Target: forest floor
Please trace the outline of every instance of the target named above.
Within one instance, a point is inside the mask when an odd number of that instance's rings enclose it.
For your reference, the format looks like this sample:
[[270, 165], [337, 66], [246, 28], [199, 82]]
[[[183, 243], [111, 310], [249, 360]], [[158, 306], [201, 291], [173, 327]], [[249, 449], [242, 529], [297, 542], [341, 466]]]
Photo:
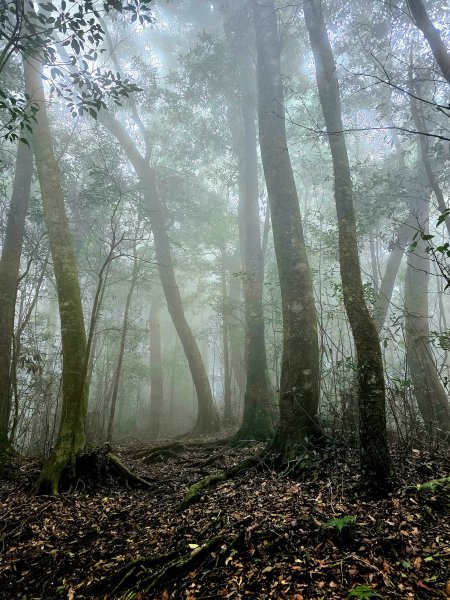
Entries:
[[316, 463], [299, 477], [276, 474], [264, 465], [241, 474], [237, 479], [223, 482], [203, 494], [199, 500], [181, 512], [178, 507], [189, 484], [255, 453], [259, 446], [247, 449], [187, 447], [180, 451], [149, 454], [155, 446], [130, 441], [115, 448], [126, 465], [152, 482], [148, 489], [128, 488], [113, 480], [105, 480], [93, 490], [80, 482], [76, 489], [56, 497], [30, 497], [27, 492], [39, 469], [39, 462], [26, 458], [17, 459], [0, 481], [0, 597], [7, 599], [99, 598], [107, 600], [124, 597], [120, 589], [97, 584], [105, 577], [122, 579], [124, 565], [139, 556], [160, 557], [147, 565], [136, 563], [132, 580], [136, 590], [153, 587], [135, 598], [171, 599], [264, 598], [286, 599], [319, 598], [450, 598], [450, 487], [445, 485], [419, 489], [416, 485], [449, 475], [449, 460], [417, 450], [395, 456], [400, 485], [387, 500], [368, 501], [358, 495], [357, 461], [353, 450], [336, 446], [316, 459]]

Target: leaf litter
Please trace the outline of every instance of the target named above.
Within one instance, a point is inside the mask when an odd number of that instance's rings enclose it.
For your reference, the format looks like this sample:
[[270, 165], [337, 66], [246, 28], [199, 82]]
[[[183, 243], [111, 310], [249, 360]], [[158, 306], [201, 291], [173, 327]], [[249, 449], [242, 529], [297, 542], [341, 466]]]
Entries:
[[[356, 455], [346, 447], [333, 448], [298, 477], [276, 473], [267, 467], [252, 469], [205, 492], [196, 503], [182, 511], [178, 509], [189, 484], [251, 456], [260, 446], [243, 449], [211, 446], [200, 440], [173, 446], [129, 442], [116, 448], [121, 460], [135, 472], [153, 483], [150, 489], [128, 488], [111, 479], [93, 487], [80, 480], [74, 490], [55, 498], [29, 496], [27, 492], [39, 469], [39, 461], [18, 457], [0, 481], [0, 599], [111, 599], [124, 597], [124, 588], [104, 586], [104, 582], [112, 581], [117, 574], [127, 573], [128, 563], [144, 556], [148, 562], [136, 563], [130, 585], [139, 599], [271, 598], [299, 600], [309, 598], [450, 598], [450, 486], [444, 482], [449, 473], [448, 459], [422, 451], [395, 455], [400, 483], [389, 498], [372, 502], [359, 495]], [[159, 565], [150, 587], [148, 583], [149, 564]], [[444, 480], [440, 485], [422, 486], [427, 481]]]

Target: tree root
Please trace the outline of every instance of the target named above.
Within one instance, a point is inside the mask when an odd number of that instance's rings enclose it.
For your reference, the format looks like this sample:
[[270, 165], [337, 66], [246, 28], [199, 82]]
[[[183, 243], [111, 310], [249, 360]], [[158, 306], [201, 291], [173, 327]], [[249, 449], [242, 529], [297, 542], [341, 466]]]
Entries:
[[184, 443], [180, 442], [174, 442], [148, 448], [141, 448], [138, 450], [129, 454], [136, 459], [143, 459], [148, 464], [156, 463], [167, 458], [175, 457], [184, 452], [202, 452], [208, 450], [212, 450], [219, 447], [228, 445], [230, 438], [225, 438], [210, 442], [188, 442]]
[[[175, 579], [196, 568], [200, 565], [220, 547], [224, 545], [226, 539], [224, 535], [218, 535], [208, 541], [192, 551], [181, 555], [177, 551], [151, 557], [140, 557], [132, 561], [110, 576], [105, 578], [93, 586], [88, 592], [98, 599], [109, 595], [116, 598], [119, 593], [122, 599], [133, 600], [143, 596], [150, 598], [152, 593], [159, 585]], [[226, 550], [232, 547], [236, 540], [232, 544], [224, 546]]]
[[197, 500], [197, 499], [203, 491], [216, 485], [217, 483], [231, 479], [235, 477], [243, 471], [247, 470], [260, 464], [264, 453], [259, 453], [219, 473], [211, 475], [203, 479], [202, 479], [190, 486], [181, 503], [179, 509], [183, 510]]
[[120, 478], [127, 487], [136, 486], [150, 487], [161, 481], [144, 478], [134, 473], [114, 454], [110, 450], [109, 445], [105, 445], [103, 448], [80, 452], [69, 462], [64, 463], [51, 461], [47, 461], [38, 479], [31, 490], [31, 494], [53, 495], [70, 490], [80, 482], [93, 489], [103, 481]]
[[138, 485], [146, 487], [151, 487], [152, 482], [139, 476], [128, 469], [120, 460], [115, 454], [108, 452], [106, 455], [115, 470], [123, 477], [127, 484], [127, 485], [132, 484]]

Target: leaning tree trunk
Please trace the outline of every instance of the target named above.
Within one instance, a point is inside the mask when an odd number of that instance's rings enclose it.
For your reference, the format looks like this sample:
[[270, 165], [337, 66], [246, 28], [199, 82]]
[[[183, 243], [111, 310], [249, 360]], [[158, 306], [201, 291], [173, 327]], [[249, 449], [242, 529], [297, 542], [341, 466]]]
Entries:
[[[153, 235], [155, 252], [160, 278], [164, 292], [169, 313], [183, 347], [190, 370], [198, 400], [198, 417], [192, 434], [211, 433], [218, 430], [220, 424], [209, 381], [197, 343], [185, 316], [184, 309], [174, 270], [170, 241], [167, 230], [165, 209], [157, 187], [155, 174], [146, 157], [142, 155], [122, 124], [108, 111], [101, 109], [97, 115], [98, 121], [116, 138], [133, 167], [141, 185], [145, 204]], [[133, 116], [141, 131], [146, 149], [146, 154], [150, 153], [150, 137], [148, 132], [139, 117], [137, 107], [132, 98], [130, 98]], [[59, 52], [65, 63], [69, 65], [70, 61], [64, 47], [60, 47]], [[121, 65], [117, 62], [119, 70]]]
[[414, 23], [422, 32], [429, 45], [435, 59], [448, 83], [450, 83], [450, 53], [442, 39], [438, 29], [435, 28], [427, 12], [422, 0], [407, 0], [407, 1]]
[[269, 384], [265, 340], [265, 330], [263, 304], [264, 268], [261, 244], [259, 206], [259, 191], [257, 158], [256, 105], [255, 73], [248, 50], [242, 46], [245, 31], [249, 28], [249, 7], [245, 3], [243, 9], [232, 12], [225, 22], [225, 26], [233, 53], [239, 69], [240, 95], [240, 104], [237, 117], [230, 125], [235, 153], [238, 161], [239, 185], [239, 225], [245, 309], [246, 355], [246, 388], [244, 398], [244, 412], [241, 426], [233, 439], [237, 440], [269, 440], [273, 434], [273, 427], [271, 413], [271, 396]]
[[158, 286], [153, 295], [150, 308], [149, 329], [150, 353], [150, 421], [148, 431], [150, 440], [157, 440], [160, 431], [162, 407], [163, 407], [164, 393], [162, 362], [160, 318], [162, 306], [162, 295]]
[[397, 276], [407, 244], [413, 237], [416, 230], [415, 226], [417, 225], [414, 215], [409, 213], [406, 219], [399, 227], [395, 241], [389, 256], [381, 282], [379, 290], [376, 296], [374, 310], [374, 315], [375, 325], [379, 335], [385, 322], [388, 312]]
[[0, 406], [0, 461], [9, 447], [8, 430], [9, 419], [11, 408], [11, 362], [14, 327], [15, 307], [19, 277], [20, 262], [25, 226], [26, 215], [28, 210], [32, 177], [33, 155], [30, 146], [19, 140], [17, 152], [13, 188], [8, 216], [4, 241], [0, 263]]
[[153, 234], [155, 253], [158, 265], [159, 275], [165, 295], [168, 310], [183, 347], [190, 369], [198, 399], [198, 417], [193, 433], [198, 434], [217, 431], [219, 425], [218, 416], [213, 399], [209, 381], [198, 346], [186, 318], [180, 293], [175, 275], [169, 237], [167, 231], [164, 207], [156, 183], [154, 174], [146, 159], [140, 154], [136, 146], [122, 125], [108, 111], [99, 111], [98, 119], [118, 141], [131, 163], [139, 179]]
[[274, 0], [252, 4], [253, 10], [257, 51], [259, 136], [262, 160], [270, 206], [273, 236], [281, 291], [283, 322], [283, 350], [280, 386], [280, 421], [268, 450], [278, 455], [280, 463], [298, 459], [303, 452], [305, 445], [317, 432], [317, 413], [319, 401], [319, 353], [316, 315], [311, 274], [308, 263], [298, 198], [286, 138], [284, 99], [280, 69], [280, 44]]
[[340, 94], [334, 57], [322, 13], [320, 0], [306, 0], [303, 5], [304, 14], [314, 57], [319, 95], [329, 140], [334, 172], [335, 197], [339, 237], [339, 257], [345, 307], [354, 339], [357, 353], [359, 394], [358, 400], [359, 416], [360, 460], [362, 483], [373, 493], [381, 493], [390, 487], [392, 470], [387, 439], [385, 401], [385, 389], [382, 356], [378, 334], [364, 297], [357, 243], [356, 224], [353, 204], [351, 176], [341, 115]]
[[44, 215], [52, 257], [57, 290], [61, 328], [61, 335], [63, 359], [63, 400], [60, 425], [55, 447], [46, 462], [35, 486], [35, 491], [58, 493], [60, 478], [67, 467], [73, 477], [77, 455], [85, 448], [85, 422], [87, 407], [87, 388], [83, 383], [83, 372], [86, 348], [86, 342], [78, 275], [71, 235], [67, 218], [59, 170], [54, 154], [41, 75], [41, 66], [37, 60], [27, 57], [24, 61], [24, 73], [27, 94], [39, 108], [33, 128], [33, 145], [42, 197]]

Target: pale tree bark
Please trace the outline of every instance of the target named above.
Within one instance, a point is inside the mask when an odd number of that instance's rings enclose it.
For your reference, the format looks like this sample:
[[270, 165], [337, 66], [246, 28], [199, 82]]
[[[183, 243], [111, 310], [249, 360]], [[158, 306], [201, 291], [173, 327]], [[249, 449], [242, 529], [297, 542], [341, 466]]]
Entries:
[[362, 482], [371, 493], [383, 493], [390, 488], [392, 471], [387, 439], [384, 376], [382, 356], [378, 334], [364, 297], [357, 241], [356, 222], [354, 211], [351, 176], [341, 114], [340, 93], [334, 57], [321, 8], [321, 0], [306, 0], [303, 5], [304, 14], [314, 57], [319, 96], [325, 121], [333, 164], [335, 196], [339, 238], [339, 258], [344, 300], [346, 310], [353, 336], [357, 353], [359, 391], [358, 395], [360, 463]]
[[[143, 138], [146, 150], [145, 155], [141, 153], [123, 125], [108, 110], [100, 110], [97, 116], [98, 121], [115, 137], [131, 164], [140, 182], [144, 200], [144, 204], [153, 235], [155, 253], [161, 282], [166, 300], [168, 310], [184, 350], [198, 398], [198, 409], [197, 422], [191, 434], [211, 433], [218, 430], [220, 425], [207, 373], [197, 343], [186, 318], [180, 292], [175, 275], [170, 240], [167, 230], [166, 211], [157, 186], [155, 173], [148, 160], [151, 150], [150, 135], [141, 120], [135, 103], [130, 99], [133, 118], [137, 122]], [[58, 51], [67, 65], [69, 60], [64, 48], [60, 47]]]
[[209, 381], [198, 346], [186, 318], [180, 293], [175, 276], [170, 242], [168, 234], [164, 207], [156, 183], [155, 174], [145, 158], [141, 155], [133, 141], [124, 128], [108, 111], [101, 111], [98, 116], [99, 121], [118, 141], [133, 167], [140, 182], [147, 214], [149, 218], [153, 234], [155, 253], [158, 264], [158, 270], [164, 292], [169, 313], [183, 347], [190, 369], [198, 399], [198, 415], [194, 433], [203, 433], [217, 431], [219, 424], [218, 417], [213, 399]]
[[450, 83], [450, 54], [442, 39], [438, 29], [435, 28], [426, 10], [423, 0], [406, 0], [414, 23], [423, 34], [429, 45], [435, 59], [445, 79]]
[[162, 359], [160, 317], [163, 304], [163, 295], [158, 285], [153, 292], [150, 308], [149, 327], [150, 355], [150, 421], [148, 431], [150, 440], [157, 440], [159, 434], [161, 422], [161, 416], [164, 398], [164, 387], [163, 382]]
[[223, 362], [223, 384], [224, 422], [228, 424], [232, 422], [232, 416], [231, 378], [230, 357], [229, 346], [228, 323], [229, 304], [228, 289], [227, 283], [226, 258], [225, 250], [221, 249], [221, 276], [222, 298], [222, 340]]
[[417, 222], [413, 214], [409, 213], [406, 219], [399, 227], [396, 238], [389, 256], [383, 276], [381, 280], [379, 291], [376, 297], [374, 309], [374, 319], [376, 328], [379, 335], [385, 322], [392, 296], [396, 279], [407, 245], [412, 239], [417, 230]]
[[58, 166], [55, 157], [47, 113], [46, 103], [41, 74], [41, 66], [36, 59], [28, 57], [24, 62], [24, 73], [27, 94], [38, 107], [36, 121], [33, 125], [33, 146], [41, 191], [45, 222], [47, 227], [56, 283], [60, 318], [63, 361], [63, 401], [60, 425], [55, 447], [46, 462], [35, 486], [35, 491], [57, 494], [61, 476], [68, 467], [72, 477], [75, 473], [76, 456], [85, 448], [85, 424], [88, 391], [82, 376], [85, 362], [86, 342], [78, 274], [64, 201]]
[[131, 280], [127, 295], [122, 322], [121, 332], [116, 367], [114, 374], [110, 405], [107, 434], [107, 442], [111, 443], [113, 438], [114, 424], [118, 392], [122, 374], [122, 369], [126, 340], [129, 324], [129, 314], [134, 290], [137, 282], [139, 269], [138, 270], [137, 241], [137, 231], [136, 234], [133, 249], [133, 266]]
[[277, 455], [280, 462], [299, 459], [304, 450], [305, 446], [317, 432], [317, 413], [319, 401], [319, 352], [316, 315], [311, 274], [307, 257], [298, 197], [288, 150], [285, 123], [285, 108], [280, 67], [280, 44], [274, 0], [266, 0], [252, 3], [257, 46], [258, 99], [259, 140], [271, 214], [273, 236], [281, 291], [283, 320], [283, 349], [280, 384], [280, 419], [274, 438], [267, 449]]
[[241, 278], [234, 275], [240, 272], [242, 268], [237, 257], [233, 256], [230, 262], [228, 269], [231, 275], [228, 292], [229, 305], [228, 322], [228, 330], [230, 349], [230, 358], [231, 368], [237, 384], [241, 399], [244, 397], [246, 385], [245, 346], [246, 342], [242, 332], [245, 327], [244, 314], [242, 308], [242, 293]]
[[255, 71], [251, 61], [250, 48], [244, 46], [248, 35], [252, 33], [249, 6], [246, 2], [240, 10], [234, 10], [225, 20], [224, 24], [231, 50], [239, 71], [239, 104], [236, 108], [236, 119], [230, 114], [230, 126], [234, 150], [238, 163], [239, 191], [239, 226], [245, 310], [246, 388], [244, 398], [244, 408], [242, 424], [234, 437], [235, 441], [256, 439], [262, 441], [268, 441], [273, 435], [271, 411], [271, 393], [269, 384], [265, 340], [265, 329], [263, 303], [264, 269], [261, 241], [259, 206], [259, 192], [257, 151]]
[[[430, 257], [426, 249], [429, 243], [420, 236], [428, 234], [429, 220], [429, 198], [431, 189], [436, 194], [436, 184], [429, 172], [430, 167], [427, 141], [421, 140], [426, 136], [419, 136], [418, 143], [419, 162], [414, 199], [411, 202], [411, 212], [415, 215], [417, 234], [414, 245], [408, 254], [407, 270], [405, 280], [405, 319], [407, 363], [414, 389], [416, 401], [426, 428], [430, 434], [450, 441], [450, 405], [435, 362], [430, 341], [428, 294], [429, 287]], [[410, 101], [411, 113], [416, 127], [422, 123], [417, 101], [411, 97]]]
[[[428, 295], [429, 281], [430, 258], [426, 250], [428, 243], [419, 236], [415, 240], [416, 246], [408, 254], [407, 269], [405, 279], [405, 319], [407, 363], [418, 407], [426, 429], [433, 436], [437, 436], [450, 441], [450, 405], [435, 362], [430, 342]], [[415, 200], [413, 210], [417, 219], [417, 229], [423, 234], [428, 233], [429, 202], [425, 199], [427, 191], [423, 190], [424, 196]]]
[[13, 187], [7, 221], [5, 235], [0, 262], [0, 402], [0, 461], [9, 447], [8, 428], [11, 409], [11, 362], [14, 331], [15, 307], [19, 277], [20, 263], [25, 226], [25, 222], [29, 203], [32, 177], [33, 161], [33, 154], [30, 146], [19, 140], [17, 151]]

